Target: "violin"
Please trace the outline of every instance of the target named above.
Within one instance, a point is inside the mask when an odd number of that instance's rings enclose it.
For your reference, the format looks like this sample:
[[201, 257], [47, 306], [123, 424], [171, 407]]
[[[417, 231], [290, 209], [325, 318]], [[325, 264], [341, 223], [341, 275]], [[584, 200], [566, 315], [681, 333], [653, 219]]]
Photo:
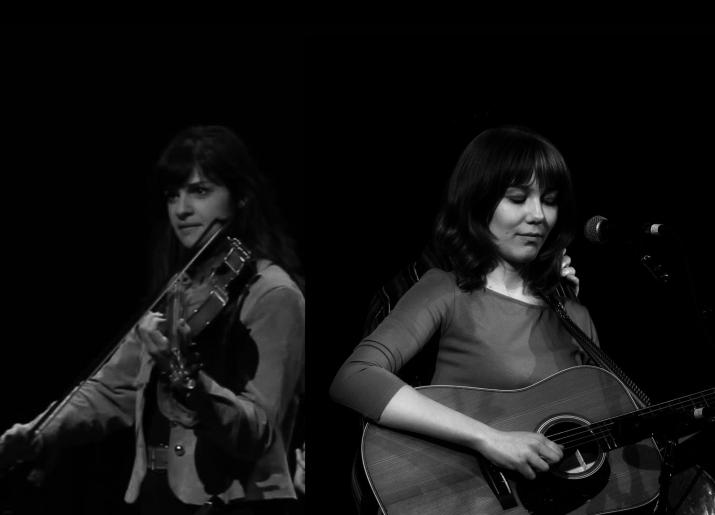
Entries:
[[227, 237], [223, 242], [218, 264], [212, 267], [208, 280], [211, 288], [207, 297], [201, 304], [189, 313], [185, 313], [185, 290], [181, 276], [174, 278], [167, 291], [165, 313], [167, 321], [167, 337], [170, 343], [171, 358], [169, 362], [169, 370], [165, 377], [173, 390], [185, 395], [193, 391], [196, 385], [194, 377], [196, 371], [201, 365], [196, 343], [181, 332], [179, 326], [180, 320], [185, 320], [190, 330], [190, 335], [196, 336], [213, 321], [229, 302], [231, 296], [230, 290], [235, 289], [236, 283], [245, 284], [237, 279], [255, 271], [250, 253], [237, 238]]

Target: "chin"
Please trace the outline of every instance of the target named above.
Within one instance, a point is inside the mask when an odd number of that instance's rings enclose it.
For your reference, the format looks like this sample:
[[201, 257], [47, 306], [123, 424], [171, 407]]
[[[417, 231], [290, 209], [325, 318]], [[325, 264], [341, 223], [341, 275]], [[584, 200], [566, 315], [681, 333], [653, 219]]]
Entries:
[[182, 246], [186, 248], [190, 248], [195, 244], [196, 240], [192, 238], [193, 239], [181, 239], [180, 237], [179, 241]]
[[511, 256], [512, 257], [508, 260], [515, 265], [526, 265], [532, 262], [538, 255], [538, 251], [530, 252], [522, 254]]

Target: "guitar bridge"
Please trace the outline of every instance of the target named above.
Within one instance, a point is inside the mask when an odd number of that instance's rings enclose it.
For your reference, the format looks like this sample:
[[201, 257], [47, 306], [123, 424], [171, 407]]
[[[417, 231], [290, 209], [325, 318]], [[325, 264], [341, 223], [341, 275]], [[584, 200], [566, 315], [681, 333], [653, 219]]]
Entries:
[[510, 509], [517, 506], [517, 502], [513, 492], [503, 472], [487, 460], [479, 457], [479, 461], [483, 476], [486, 480], [495, 496], [504, 510]]

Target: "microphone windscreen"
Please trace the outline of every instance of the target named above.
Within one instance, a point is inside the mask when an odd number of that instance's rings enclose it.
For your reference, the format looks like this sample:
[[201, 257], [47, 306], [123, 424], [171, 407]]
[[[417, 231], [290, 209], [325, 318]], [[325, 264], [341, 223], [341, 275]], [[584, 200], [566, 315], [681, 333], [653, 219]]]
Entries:
[[589, 242], [596, 243], [604, 243], [606, 239], [603, 230], [603, 223], [607, 222], [607, 218], [597, 215], [590, 218], [586, 223], [584, 227], [584, 236]]

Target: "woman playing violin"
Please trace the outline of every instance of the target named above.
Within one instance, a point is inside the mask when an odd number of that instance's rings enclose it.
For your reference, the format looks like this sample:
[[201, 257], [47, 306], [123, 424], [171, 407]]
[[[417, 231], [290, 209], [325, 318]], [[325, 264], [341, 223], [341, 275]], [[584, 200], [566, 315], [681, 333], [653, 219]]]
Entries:
[[[176, 135], [160, 157], [154, 176], [154, 190], [162, 197], [154, 257], [155, 285], [172, 284], [171, 294], [155, 310], [147, 312], [123, 340], [115, 353], [34, 435], [31, 431], [32, 423], [14, 425], [0, 439], [0, 464], [7, 465], [19, 460], [41, 459], [49, 450], [99, 438], [118, 427], [135, 426], [136, 456], [124, 500], [138, 505], [141, 513], [194, 513], [204, 505], [208, 513], [286, 513], [296, 496], [287, 460], [291, 438], [304, 383], [304, 298], [299, 284], [298, 263], [289, 240], [283, 232], [265, 182], [241, 139], [224, 126], [191, 127]], [[246, 277], [206, 328], [191, 327], [190, 315], [205, 305], [209, 296], [216, 294], [214, 279], [225, 255], [218, 251], [204, 252], [184, 274], [171, 275], [215, 234], [219, 226], [222, 238], [230, 236], [238, 239], [252, 256]], [[177, 365], [183, 374], [176, 378]]]

